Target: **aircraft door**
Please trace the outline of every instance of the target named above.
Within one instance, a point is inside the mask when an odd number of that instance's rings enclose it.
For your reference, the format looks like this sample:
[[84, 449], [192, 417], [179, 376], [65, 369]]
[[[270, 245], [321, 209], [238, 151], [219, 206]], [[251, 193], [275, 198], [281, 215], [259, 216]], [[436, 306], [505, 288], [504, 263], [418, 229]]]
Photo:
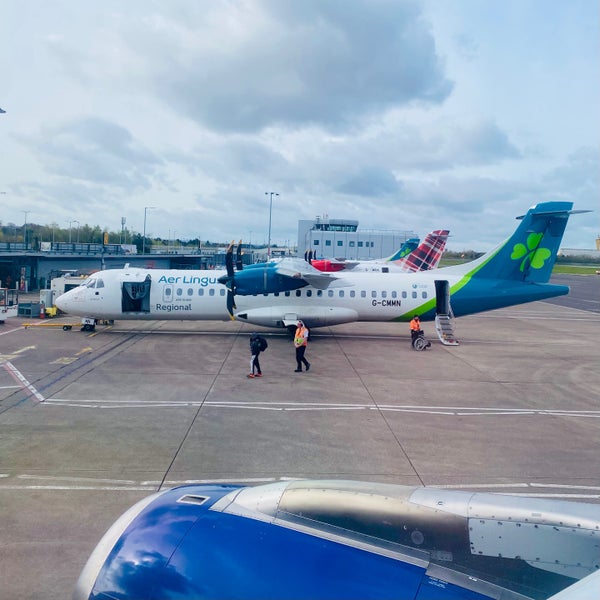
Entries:
[[138, 282], [124, 281], [122, 285], [122, 312], [150, 312], [150, 300], [151, 278], [148, 274], [143, 282]]
[[451, 310], [450, 303], [450, 288], [448, 280], [435, 280], [436, 300], [436, 314], [440, 314], [449, 315]]

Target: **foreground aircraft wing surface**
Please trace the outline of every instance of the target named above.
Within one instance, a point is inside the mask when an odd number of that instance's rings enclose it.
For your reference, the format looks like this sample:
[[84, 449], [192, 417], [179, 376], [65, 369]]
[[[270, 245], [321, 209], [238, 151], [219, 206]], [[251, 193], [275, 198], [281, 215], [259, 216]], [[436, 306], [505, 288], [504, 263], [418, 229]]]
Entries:
[[184, 600], [233, 598], [260, 600], [359, 598], [418, 600], [506, 600], [545, 599], [557, 593], [560, 600], [571, 598], [565, 590], [589, 576], [597, 577], [600, 506], [545, 499], [351, 481], [311, 480], [275, 483], [254, 487], [223, 485], [189, 485], [160, 492], [134, 506], [110, 528], [89, 559], [77, 583], [74, 600], [105, 600], [119, 598], [146, 598], [150, 600]]

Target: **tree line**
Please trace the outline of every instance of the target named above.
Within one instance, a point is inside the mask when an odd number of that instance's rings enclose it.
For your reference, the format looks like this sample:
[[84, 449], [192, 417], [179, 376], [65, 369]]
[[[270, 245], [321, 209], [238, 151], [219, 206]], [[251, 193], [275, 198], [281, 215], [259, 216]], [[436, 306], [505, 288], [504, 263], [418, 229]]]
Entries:
[[[39, 248], [41, 242], [94, 244], [103, 244], [105, 239], [105, 232], [107, 236], [106, 244], [131, 244], [136, 245], [140, 253], [144, 244], [143, 234], [130, 230], [116, 231], [106, 231], [97, 225], [93, 226], [86, 224], [76, 227], [61, 227], [57, 224], [43, 225], [29, 223], [25, 226], [12, 223], [2, 224], [0, 221], [0, 243], [24, 243], [26, 238], [28, 247]], [[223, 245], [222, 243], [206, 241], [201, 241], [197, 238], [189, 240], [176, 239], [168, 240], [159, 237], [151, 238], [146, 236], [145, 245], [176, 245], [189, 248], [210, 247], [215, 247]]]

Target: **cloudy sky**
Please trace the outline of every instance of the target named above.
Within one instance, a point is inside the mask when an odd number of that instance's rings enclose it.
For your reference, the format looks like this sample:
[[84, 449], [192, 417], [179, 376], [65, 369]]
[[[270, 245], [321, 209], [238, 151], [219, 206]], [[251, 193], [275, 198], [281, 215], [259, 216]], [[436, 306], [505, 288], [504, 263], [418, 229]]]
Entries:
[[600, 232], [600, 57], [598, 0], [493, 0], [110, 0], [83, 2], [73, 0], [3, 0], [0, 33], [0, 139], [0, 219], [4, 224], [29, 222], [67, 226], [73, 220], [118, 231], [125, 216], [127, 228], [142, 232], [146, 206], [148, 235], [220, 241], [234, 238], [261, 244], [268, 237], [269, 192], [273, 191], [272, 242], [296, 242], [298, 220], [324, 216], [359, 220], [361, 229], [412, 230], [422, 235], [435, 228], [451, 229], [450, 248], [486, 250], [508, 236], [517, 223], [513, 219], [538, 201], [568, 200], [593, 213], [571, 217], [562, 246], [591, 248]]

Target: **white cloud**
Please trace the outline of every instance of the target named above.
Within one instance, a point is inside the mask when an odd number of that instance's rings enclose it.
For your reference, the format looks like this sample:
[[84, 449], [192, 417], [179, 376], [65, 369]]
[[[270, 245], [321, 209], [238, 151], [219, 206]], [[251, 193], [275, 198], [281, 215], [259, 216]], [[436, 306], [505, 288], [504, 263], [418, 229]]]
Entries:
[[[273, 240], [295, 240], [298, 219], [323, 214], [358, 219], [362, 228], [427, 231], [442, 227], [452, 228], [451, 246], [488, 248], [513, 229], [513, 217], [542, 200], [573, 200], [578, 208], [598, 209], [598, 151], [599, 109], [598, 7], [583, 1], [550, 5], [540, 0], [495, 2], [376, 0], [333, 2], [280, 0], [133, 2], [74, 3], [58, 2], [7, 3], [0, 26], [0, 68], [3, 73], [0, 124], [4, 158], [0, 165], [2, 221], [20, 221], [23, 209], [30, 210], [29, 221], [45, 223], [73, 220], [119, 229], [122, 215], [129, 226], [141, 232], [144, 206], [157, 206], [147, 218], [150, 233], [218, 240], [252, 236], [255, 242], [266, 238], [268, 207], [264, 191], [278, 191], [273, 211]], [[598, 212], [571, 218], [564, 245], [590, 247], [598, 230]]]

